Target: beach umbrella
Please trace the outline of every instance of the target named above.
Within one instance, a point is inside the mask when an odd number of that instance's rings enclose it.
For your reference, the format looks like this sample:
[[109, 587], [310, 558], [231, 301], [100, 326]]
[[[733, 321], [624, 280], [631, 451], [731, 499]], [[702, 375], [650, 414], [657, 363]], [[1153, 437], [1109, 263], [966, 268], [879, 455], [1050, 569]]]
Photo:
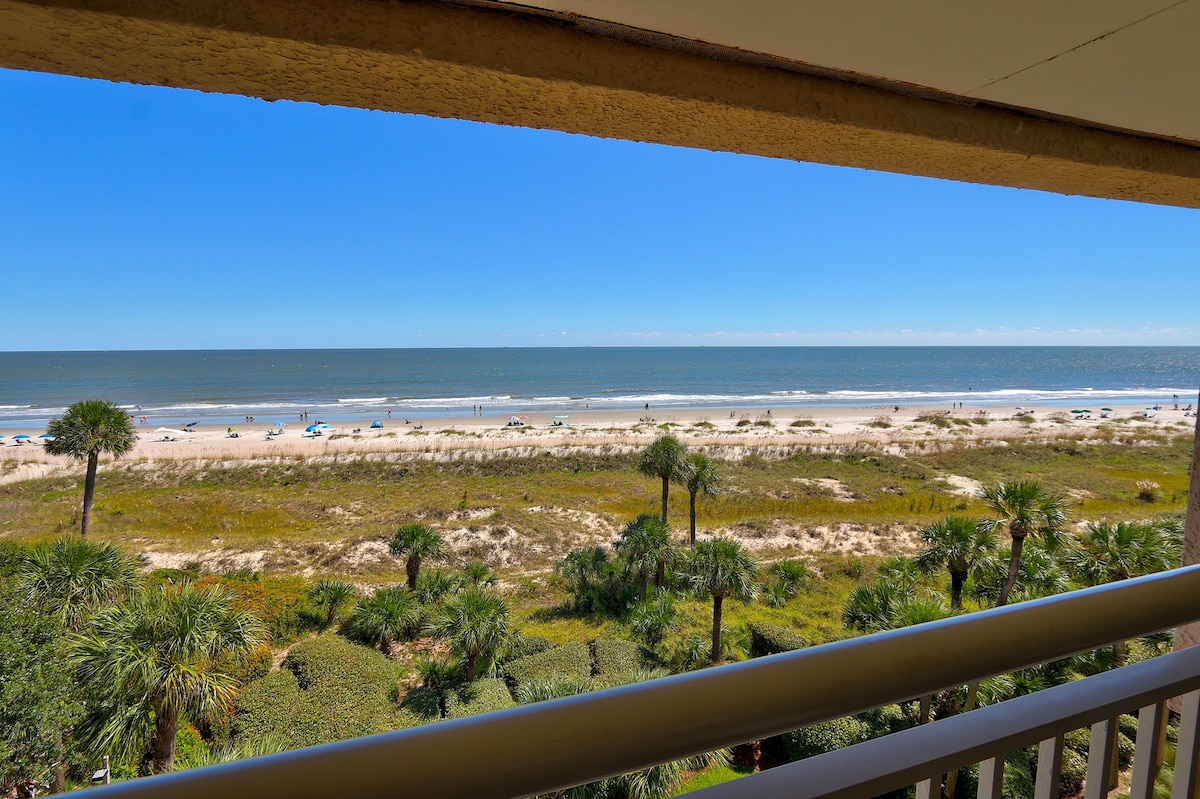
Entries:
[[383, 428], [384, 426], [381, 420], [376, 420], [371, 423], [370, 427], [373, 429]]
[[24, 434], [20, 434], [13, 436], [13, 440], [31, 440], [31, 436]]
[[286, 427], [288, 423], [281, 421], [276, 421], [273, 426], [278, 427]]
[[48, 433], [44, 433], [40, 435], [37, 438], [49, 440], [54, 440], [56, 437]]
[[159, 433], [173, 435], [187, 435], [191, 431], [186, 431], [163, 427], [155, 429], [154, 433]]
[[1101, 411], [1108, 412], [1113, 412], [1114, 408], [1112, 408], [1105, 407], [1100, 409]]
[[314, 425], [314, 429], [332, 429], [330, 424], [325, 423], [321, 423]]
[[4, 439], [5, 437], [4, 435], [0, 434], [0, 439]]

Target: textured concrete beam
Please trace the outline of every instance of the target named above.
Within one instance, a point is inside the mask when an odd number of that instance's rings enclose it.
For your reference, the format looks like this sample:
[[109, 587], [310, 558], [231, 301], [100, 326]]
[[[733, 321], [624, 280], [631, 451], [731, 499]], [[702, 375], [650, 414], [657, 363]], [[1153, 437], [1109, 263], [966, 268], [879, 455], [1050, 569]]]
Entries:
[[1105, 131], [1001, 108], [921, 98], [845, 80], [683, 52], [586, 32], [569, 21], [426, 0], [0, 0], [0, 66], [122, 81], [457, 118], [966, 181], [1200, 208], [1200, 148], [1136, 135]]

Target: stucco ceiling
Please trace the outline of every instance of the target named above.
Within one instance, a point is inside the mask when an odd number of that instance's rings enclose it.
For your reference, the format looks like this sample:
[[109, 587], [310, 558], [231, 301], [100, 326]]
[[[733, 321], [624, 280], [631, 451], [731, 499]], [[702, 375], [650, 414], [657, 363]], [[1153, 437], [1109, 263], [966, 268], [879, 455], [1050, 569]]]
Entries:
[[817, 67], [868, 76], [1124, 130], [1200, 143], [1200, 0], [841, 0], [834, 2], [810, 0], [657, 0], [523, 0], [515, 5], [545, 9], [775, 57]]

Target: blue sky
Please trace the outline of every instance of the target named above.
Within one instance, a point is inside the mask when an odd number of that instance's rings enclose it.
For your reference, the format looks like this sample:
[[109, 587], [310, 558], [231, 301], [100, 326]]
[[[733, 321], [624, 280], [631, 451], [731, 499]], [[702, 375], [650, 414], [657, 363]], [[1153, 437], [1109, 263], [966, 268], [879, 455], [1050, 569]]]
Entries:
[[1070, 197], [496, 126], [0, 70], [0, 266], [6, 303], [0, 316], [0, 350], [426, 346], [879, 344], [1200, 344], [1197, 316], [1200, 217], [1197, 211]]

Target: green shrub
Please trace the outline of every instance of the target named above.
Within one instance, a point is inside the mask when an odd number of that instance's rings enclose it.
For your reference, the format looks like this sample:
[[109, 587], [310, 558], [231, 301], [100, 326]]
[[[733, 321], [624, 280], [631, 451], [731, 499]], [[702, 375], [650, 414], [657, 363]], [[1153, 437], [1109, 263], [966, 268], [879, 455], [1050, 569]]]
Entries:
[[788, 759], [794, 761], [843, 748], [869, 739], [871, 732], [871, 725], [856, 717], [850, 716], [823, 722], [782, 735]]
[[797, 428], [814, 427], [816, 424], [812, 419], [795, 419], [789, 426], [793, 428]]
[[533, 636], [517, 635], [509, 646], [507, 660], [512, 660], [541, 653], [550, 650], [554, 645], [550, 639], [543, 636]]
[[508, 661], [503, 668], [504, 674], [510, 684], [517, 686], [532, 680], [544, 680], [554, 677], [561, 677], [576, 681], [583, 682], [590, 678], [592, 673], [590, 649], [583, 643], [568, 643], [542, 652]]
[[632, 675], [649, 665], [642, 647], [633, 641], [601, 637], [591, 641], [590, 648], [594, 664], [593, 674], [598, 677], [604, 677]]
[[395, 702], [397, 690], [394, 667], [375, 650], [354, 644], [335, 634], [327, 634], [296, 645], [284, 660], [281, 669], [247, 685], [238, 702], [238, 712], [232, 724], [235, 739], [240, 743], [259, 740], [269, 736], [278, 738], [291, 748], [321, 744], [386, 731], [400, 723]]
[[755, 621], [748, 624], [750, 635], [750, 657], [759, 657], [799, 649], [805, 647], [807, 643], [803, 637], [793, 630], [769, 623]]
[[184, 722], [180, 724], [176, 734], [175, 769], [180, 770], [197, 767], [208, 762], [209, 748], [202, 738], [198, 730], [189, 723]]
[[422, 723], [440, 720], [443, 714], [442, 701], [442, 691], [424, 686], [420, 686], [410, 690], [400, 702], [401, 716], [412, 719], [415, 723], [407, 724], [403, 726], [415, 726]]
[[516, 705], [505, 683], [497, 679], [483, 679], [445, 690], [445, 704], [446, 718], [452, 719], [510, 708]]

